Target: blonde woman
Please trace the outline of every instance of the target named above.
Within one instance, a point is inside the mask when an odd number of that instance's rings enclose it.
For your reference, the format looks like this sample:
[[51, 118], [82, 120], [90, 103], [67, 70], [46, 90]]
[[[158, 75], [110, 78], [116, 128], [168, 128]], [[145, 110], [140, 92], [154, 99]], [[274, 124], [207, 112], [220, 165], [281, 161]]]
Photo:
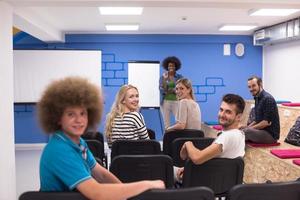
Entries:
[[176, 83], [176, 94], [179, 101], [178, 111], [176, 117], [176, 122], [174, 125], [167, 128], [167, 131], [175, 129], [201, 129], [201, 113], [200, 108], [198, 104], [195, 100], [192, 85], [190, 80], [185, 78], [181, 78], [183, 79], [179, 79]]
[[123, 85], [120, 89], [116, 96], [115, 100], [112, 106], [111, 111], [107, 116], [105, 132], [108, 142], [110, 148], [113, 141], [117, 140], [131, 140], [146, 139], [150, 139], [145, 125], [144, 119], [139, 111], [139, 93], [137, 88], [131, 85]]

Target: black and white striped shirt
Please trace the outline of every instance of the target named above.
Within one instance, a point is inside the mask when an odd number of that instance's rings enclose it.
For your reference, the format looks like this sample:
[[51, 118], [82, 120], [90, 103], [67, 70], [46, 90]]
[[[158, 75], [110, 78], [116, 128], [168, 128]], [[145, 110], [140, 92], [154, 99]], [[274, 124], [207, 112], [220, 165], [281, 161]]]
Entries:
[[145, 139], [149, 139], [149, 137], [145, 124], [143, 116], [138, 112], [131, 112], [123, 114], [123, 117], [119, 116], [116, 116], [113, 123], [111, 139], [111, 143], [115, 141], [116, 140], [134, 140]]

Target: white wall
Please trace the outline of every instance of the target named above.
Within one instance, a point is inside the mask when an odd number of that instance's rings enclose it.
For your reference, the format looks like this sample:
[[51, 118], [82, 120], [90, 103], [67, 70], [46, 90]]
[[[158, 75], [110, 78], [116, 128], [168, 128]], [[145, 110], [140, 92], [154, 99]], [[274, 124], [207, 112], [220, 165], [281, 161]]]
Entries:
[[30, 191], [37, 191], [40, 189], [39, 172], [39, 163], [42, 151], [42, 146], [44, 145], [41, 145], [41, 147], [35, 149], [31, 147], [26, 150], [22, 149], [18, 150], [17, 146], [16, 153], [16, 175], [17, 185], [16, 183], [17, 197], [19, 197], [23, 192]]
[[6, 3], [0, 0], [0, 69], [0, 121], [1, 125], [0, 132], [0, 145], [1, 149], [0, 154], [0, 199], [7, 200], [14, 200], [16, 196], [15, 165], [14, 140], [14, 122], [13, 99], [13, 50], [12, 52], [13, 46], [12, 41], [13, 11], [12, 7]]
[[267, 46], [263, 48], [263, 84], [265, 89], [273, 95], [276, 100], [288, 100], [294, 102], [300, 102], [300, 45], [300, 41], [291, 41], [291, 42]]

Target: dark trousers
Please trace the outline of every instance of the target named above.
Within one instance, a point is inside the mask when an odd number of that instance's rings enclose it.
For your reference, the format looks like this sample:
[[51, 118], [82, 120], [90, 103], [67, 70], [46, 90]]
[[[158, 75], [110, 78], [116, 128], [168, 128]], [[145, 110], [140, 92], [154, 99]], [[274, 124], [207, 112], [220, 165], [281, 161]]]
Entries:
[[275, 143], [277, 142], [272, 136], [270, 133], [264, 130], [260, 130], [252, 128], [247, 128], [243, 129], [245, 136], [246, 141], [249, 141], [257, 143], [267, 143], [265, 144]]

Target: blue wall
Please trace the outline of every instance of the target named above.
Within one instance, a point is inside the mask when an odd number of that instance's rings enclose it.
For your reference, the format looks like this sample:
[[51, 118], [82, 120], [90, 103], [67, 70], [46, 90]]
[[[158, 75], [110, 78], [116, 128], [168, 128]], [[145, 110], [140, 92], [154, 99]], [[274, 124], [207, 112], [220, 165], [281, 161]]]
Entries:
[[[249, 76], [255, 74], [261, 77], [262, 71], [262, 48], [253, 46], [252, 43], [252, 36], [201, 35], [102, 35], [95, 34], [91, 35], [67, 35], [65, 43], [51, 44], [46, 44], [28, 36], [20, 37], [14, 43], [14, 49], [97, 49], [102, 51], [102, 82], [105, 99], [105, 108], [104, 117], [108, 111], [113, 101], [116, 93], [120, 86], [127, 83], [127, 63], [131, 60], [148, 60], [161, 61], [166, 57], [172, 55], [179, 57], [183, 63], [179, 73], [192, 80], [197, 100], [201, 109], [203, 121], [217, 121], [217, 113], [221, 97], [226, 93], [235, 93], [239, 94], [246, 99], [250, 99], [251, 96], [248, 91], [246, 81]], [[16, 141], [20, 143], [23, 130], [32, 128], [32, 132], [42, 132], [34, 125], [26, 125], [21, 121], [26, 120], [34, 123], [30, 118], [35, 118], [33, 111], [32, 115], [20, 116], [21, 114], [15, 115], [16, 125]], [[158, 116], [154, 110], [153, 114], [145, 113], [145, 118], [147, 126], [155, 130], [159, 139], [162, 133], [161, 133]], [[236, 43], [243, 43], [245, 46], [245, 53], [243, 57], [237, 57], [234, 53], [234, 47]], [[223, 56], [223, 44], [231, 44], [231, 56]], [[105, 119], [103, 118], [100, 128], [102, 132]], [[31, 140], [35, 143], [35, 138]]]
[[14, 106], [14, 110], [15, 138], [15, 143], [40, 143], [48, 141], [48, 136], [45, 134], [43, 134], [38, 124], [38, 122], [36, 112], [36, 106], [31, 104], [18, 104]]

